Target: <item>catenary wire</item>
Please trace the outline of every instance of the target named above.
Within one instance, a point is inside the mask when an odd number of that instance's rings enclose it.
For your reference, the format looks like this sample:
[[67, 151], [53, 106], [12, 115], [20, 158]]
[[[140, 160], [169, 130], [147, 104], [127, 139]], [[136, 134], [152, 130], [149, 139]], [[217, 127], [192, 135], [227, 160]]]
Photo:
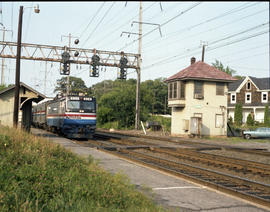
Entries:
[[93, 16], [91, 20], [89, 22], [86, 27], [80, 35], [79, 37], [81, 38], [91, 24], [95, 18], [99, 13], [102, 9], [106, 2], [102, 2], [104, 3], [101, 5]]
[[[168, 34], [163, 40], [165, 40], [171, 37], [175, 37], [175, 36], [180, 34], [184, 32], [194, 28], [202, 25], [202, 24], [209, 23], [209, 22], [217, 19], [218, 18], [222, 17], [222, 14], [217, 16], [200, 23], [200, 24], [196, 24], [190, 27], [187, 27], [172, 33]], [[226, 12], [227, 13], [222, 13], [228, 15], [233, 13], [236, 12], [240, 12], [238, 11], [243, 10], [249, 7], [254, 6], [259, 3], [256, 3], [252, 5], [248, 5], [245, 7], [241, 7], [245, 5], [240, 5], [242, 6], [238, 7]], [[159, 42], [151, 41], [145, 44], [144, 43], [144, 48], [147, 48], [153, 45], [153, 44], [159, 46], [160, 43], [162, 46], [161, 42]], [[223, 26], [225, 25], [221, 25], [221, 26], [216, 27], [209, 30], [207, 30], [201, 33], [203, 33], [209, 31], [214, 30]], [[176, 40], [174, 40], [169, 43], [170, 44], [174, 43], [175, 41], [180, 40], [178, 39]], [[171, 35], [177, 33], [175, 32], [179, 32], [175, 35], [171, 36]], [[198, 33], [194, 36], [202, 34], [200, 33]]]
[[[175, 16], [163, 23], [159, 26], [156, 28], [155, 28], [152, 30], [141, 36], [142, 39], [144, 37], [155, 31], [161, 27], [169, 23], [177, 18], [182, 15], [191, 10], [200, 4], [202, 3], [200, 2], [198, 3], [196, 3], [192, 5], [192, 6], [181, 12], [177, 15]], [[127, 44], [123, 47], [118, 50], [119, 51], [120, 51], [130, 45], [139, 40], [140, 38], [137, 39]]]
[[102, 18], [91, 33], [90, 34], [84, 43], [83, 46], [85, 45], [92, 35], [96, 30], [101, 23], [108, 14], [114, 5], [115, 3], [114, 1], [105, 13]]
[[[119, 26], [119, 27], [114, 30], [111, 31], [103, 37], [98, 41], [97, 40], [96, 44], [99, 43], [109, 36], [110, 36], [115, 33], [124, 26], [128, 24], [135, 18], [140, 14], [137, 14], [123, 24]], [[151, 8], [156, 2], [154, 2], [154, 3], [150, 5], [146, 8], [142, 11], [144, 12]], [[106, 45], [111, 44], [112, 42], [112, 40], [110, 40], [103, 45]]]
[[[269, 30], [265, 31], [264, 31], [257, 33], [254, 34], [240, 39], [238, 39], [234, 41], [225, 43], [226, 44], [222, 44], [218, 46], [214, 47], [210, 48], [212, 47], [207, 48], [207, 51], [209, 51], [219, 48], [223, 47], [239, 42], [255, 37], [268, 33], [269, 33]], [[178, 58], [184, 54], [178, 54], [173, 56], [172, 56], [157, 62], [142, 68], [142, 69], [146, 69], [151, 68], [154, 66], [162, 64], [165, 64], [169, 62], [172, 62], [177, 59], [175, 58], [180, 59]], [[198, 52], [195, 53], [195, 51], [193, 54], [199, 53], [202, 51], [198, 51]]]
[[[212, 45], [221, 41], [226, 40], [228, 39], [242, 34], [253, 30], [270, 24], [269, 23], [268, 21], [267, 23], [261, 24], [251, 28], [245, 30], [237, 33], [233, 34], [221, 39], [210, 42], [209, 43], [208, 45]], [[199, 47], [192, 47], [194, 48], [187, 50], [190, 51], [195, 50]], [[180, 56], [182, 54], [181, 52]], [[170, 58], [170, 56], [167, 57]]]

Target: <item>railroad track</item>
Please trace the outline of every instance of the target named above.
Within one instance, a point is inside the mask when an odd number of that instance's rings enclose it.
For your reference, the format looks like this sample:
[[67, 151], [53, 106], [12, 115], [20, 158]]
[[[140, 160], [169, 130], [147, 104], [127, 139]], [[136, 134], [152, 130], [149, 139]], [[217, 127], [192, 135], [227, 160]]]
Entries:
[[150, 146], [152, 152], [157, 153], [164, 154], [166, 159], [166, 155], [168, 156], [172, 156], [178, 159], [181, 159], [187, 161], [205, 164], [210, 167], [218, 167], [229, 170], [232, 170], [236, 172], [241, 172], [245, 174], [249, 173], [255, 175], [260, 175], [261, 177], [270, 178], [270, 165], [268, 164], [260, 163], [246, 160], [238, 159], [222, 156], [199, 152], [193, 149], [181, 148], [169, 147], [165, 147], [154, 144], [154, 145], [144, 141], [130, 140], [126, 138], [118, 139], [112, 138], [109, 142], [120, 145], [133, 145], [138, 147], [136, 148], [146, 148]]
[[[199, 152], [193, 149], [154, 145], [144, 141], [132, 140], [117, 137], [109, 138], [105, 136], [107, 141], [101, 143], [97, 140], [93, 141], [91, 139], [91, 145], [94, 145], [101, 150], [144, 165], [175, 175], [188, 180], [241, 198], [263, 206], [270, 209], [270, 185], [268, 184], [261, 183], [237, 176], [238, 172], [251, 173], [268, 179], [270, 175], [270, 169], [268, 164], [263, 164], [250, 161], [242, 160]], [[223, 172], [215, 171], [216, 167], [231, 170], [233, 170], [236, 174], [231, 175]], [[198, 165], [192, 165], [189, 163], [195, 161]], [[203, 164], [208, 166], [207, 169], [198, 164]], [[179, 162], [179, 158], [189, 162]], [[159, 156], [163, 153], [163, 157]], [[169, 158], [174, 157], [175, 159]]]
[[126, 159], [132, 160], [147, 166], [161, 170], [166, 172], [180, 177], [199, 184], [204, 185], [219, 191], [236, 196], [254, 203], [259, 204], [270, 209], [270, 185], [263, 184], [233, 176], [203, 168], [192, 166], [188, 164], [183, 163], [179, 163], [158, 157], [151, 156], [147, 154], [131, 151], [133, 150], [121, 149], [117, 152], [113, 152], [109, 151], [113, 154], [120, 156]]
[[270, 157], [270, 152], [266, 150], [268, 149], [258, 148], [249, 149], [243, 148], [233, 147], [222, 145], [210, 144], [198, 142], [194, 141], [186, 140], [182, 138], [176, 139], [178, 140], [167, 138], [154, 136], [138, 135], [114, 132], [108, 132], [104, 130], [98, 130], [95, 136], [99, 137], [100, 138], [115, 138], [119, 139], [136, 138], [143, 138], [153, 140], [165, 141], [166, 142], [181, 145], [189, 146], [195, 148], [199, 151], [204, 150], [224, 150], [238, 152], [257, 155], [263, 156]]

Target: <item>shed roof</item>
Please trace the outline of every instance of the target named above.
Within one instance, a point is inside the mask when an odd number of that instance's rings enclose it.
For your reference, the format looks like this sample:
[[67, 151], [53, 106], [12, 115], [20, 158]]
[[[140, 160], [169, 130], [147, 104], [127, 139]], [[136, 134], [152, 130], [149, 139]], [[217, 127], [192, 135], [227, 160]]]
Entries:
[[[24, 87], [36, 94], [38, 97], [38, 102], [41, 101], [41, 100], [46, 98], [46, 96], [37, 91], [29, 86], [22, 82], [20, 82], [20, 88], [23, 87]], [[13, 89], [15, 89], [15, 85], [11, 85], [13, 86], [10, 86], [0, 91], [0, 96], [5, 93]]]
[[175, 74], [165, 80], [166, 82], [178, 79], [183, 80], [190, 80], [192, 79], [203, 80], [215, 81], [232, 82], [236, 80], [237, 80], [228, 74], [224, 72], [219, 70], [216, 68], [205, 63], [201, 61], [197, 61], [199, 62], [196, 62], [186, 68]]

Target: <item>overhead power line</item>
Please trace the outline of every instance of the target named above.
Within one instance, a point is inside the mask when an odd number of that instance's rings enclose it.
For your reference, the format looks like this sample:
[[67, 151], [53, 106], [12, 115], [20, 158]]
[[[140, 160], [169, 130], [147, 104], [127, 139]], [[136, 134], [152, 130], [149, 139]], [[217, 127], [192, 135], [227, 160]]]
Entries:
[[226, 12], [214, 17], [207, 20], [203, 21], [199, 23], [185, 28], [180, 30], [178, 30], [167, 35], [170, 36], [172, 34], [173, 34], [184, 31], [185, 30], [190, 30], [197, 27], [207, 23], [211, 22], [220, 18], [223, 18], [230, 14], [235, 13], [250, 7], [255, 6], [255, 5], [260, 3], [261, 2], [256, 2], [256, 3], [249, 5], [245, 6], [246, 4], [250, 4], [248, 3], [246, 3], [240, 6]]
[[[257, 12], [233, 21], [231, 21], [222, 25], [220, 25], [216, 27], [197, 33], [196, 34], [187, 36], [187, 38], [188, 38], [201, 35], [203, 33], [215, 30], [216, 29], [226, 26], [226, 25], [234, 23], [241, 20], [245, 18], [247, 18], [262, 12], [267, 10], [268, 12], [268, 8]], [[163, 40], [166, 40], [172, 37], [178, 36], [180, 34], [184, 31], [187, 31], [191, 28], [189, 27], [187, 27], [180, 30], [178, 30], [175, 32], [170, 33], [165, 36]], [[161, 42], [156, 42], [156, 40], [152, 40], [145, 44], [144, 43], [144, 48], [147, 48], [153, 45], [153, 42], [156, 46], [160, 46]], [[225, 12], [228, 14], [230, 14], [234, 12], [242, 10], [255, 5], [255, 4], [251, 5], [248, 5], [248, 7], [238, 8], [240, 7], [235, 8], [232, 10]], [[192, 26], [190, 27], [192, 28], [194, 28], [196, 26], [200, 26], [204, 23], [199, 23], [201, 24], [196, 24]], [[173, 44], [174, 44], [176, 40], [173, 40], [169, 42], [169, 44]], [[213, 18], [209, 19], [207, 19], [209, 20], [204, 22], [207, 23], [212, 19], [212, 20], [214, 20], [214, 18]], [[220, 15], [218, 16], [215, 17], [225, 17]], [[186, 38], [181, 38], [181, 40], [185, 39]], [[163, 45], [169, 45], [167, 43]], [[239, 8], [238, 9], [238, 10], [235, 9]], [[232, 11], [231, 12], [231, 13], [228, 12]], [[180, 38], [176, 39], [179, 40], [179, 39]]]
[[233, 34], [224, 38], [211, 42], [208, 44], [211, 45], [227, 39], [237, 36], [242, 34], [256, 29], [261, 27], [269, 25], [269, 22], [267, 22], [262, 24], [261, 24], [254, 27], [252, 27], [250, 28], [235, 34]]
[[259, 53], [257, 54], [251, 55], [247, 57], [244, 57], [231, 60], [225, 62], [228, 63], [234, 61], [238, 61], [246, 59], [253, 57], [258, 56], [269, 54], [269, 50], [268, 52]]
[[106, 2], [102, 2], [104, 3], [101, 5], [93, 16], [92, 18], [84, 30], [79, 37], [83, 37], [82, 36], [91, 24], [95, 18], [101, 10]]
[[[247, 36], [233, 41], [225, 43], [226, 44], [222, 44], [218, 46], [217, 46], [210, 48], [212, 47], [207, 48], [207, 51], [216, 50], [214, 49], [220, 48], [236, 43], [249, 39], [265, 34], [270, 32], [268, 31], [270, 30], [267, 30]], [[179, 54], [172, 56], [168, 57], [162, 60], [152, 64], [142, 68], [145, 69], [146, 69], [154, 67], [154, 66], [164, 64], [175, 61], [177, 59], [175, 58], [180, 59], [180, 56], [185, 57], [186, 57], [185, 53], [181, 53], [183, 54]], [[202, 51], [196, 51], [198, 52], [193, 52], [189, 55], [196, 54], [197, 54], [201, 52]], [[195, 48], [194, 50], [196, 50]]]
[[[159, 26], [141, 36], [141, 38], [142, 38], [148, 35], [157, 30], [161, 27], [169, 23], [177, 18], [182, 15], [194, 8], [200, 4], [202, 3], [200, 2], [198, 3], [196, 3], [192, 5], [192, 6], [181, 12], [177, 15], [163, 23]], [[135, 40], [125, 45], [125, 46], [118, 50], [119, 51], [125, 48], [130, 45], [139, 40], [139, 38]]]
[[92, 35], [96, 30], [101, 23], [112, 8], [114, 6], [115, 2], [114, 1], [105, 13], [101, 20], [99, 22], [94, 29], [90, 34], [84, 43], [83, 46], [85, 45]]
[[[269, 23], [268, 21], [267, 23], [261, 24], [251, 28], [245, 30], [232, 35], [226, 37], [218, 40], [213, 41], [208, 43], [208, 45], [212, 45], [221, 41], [223, 41], [236, 36], [253, 30], [270, 24]], [[200, 47], [195, 47], [190, 49], [187, 51], [192, 51], [197, 49]], [[180, 55], [176, 55], [174, 56], [178, 56]], [[171, 56], [167, 57], [167, 58], [171, 58], [169, 57]], [[182, 55], [182, 54], [183, 53], [179, 54]]]
[[[111, 31], [99, 40], [100, 41], [95, 42], [95, 46], [98, 42], [99, 43], [109, 36], [110, 36], [115, 33], [124, 26], [128, 24], [138, 16], [138, 14], [136, 14], [136, 15], [127, 21], [123, 24], [121, 25], [117, 28]], [[151, 8], [155, 3], [156, 5], [156, 2], [154, 2], [154, 3], [150, 5], [142, 11], [144, 12]], [[112, 42], [112, 40], [109, 40], [109, 41], [104, 44], [104, 45], [109, 44], [113, 43]]]

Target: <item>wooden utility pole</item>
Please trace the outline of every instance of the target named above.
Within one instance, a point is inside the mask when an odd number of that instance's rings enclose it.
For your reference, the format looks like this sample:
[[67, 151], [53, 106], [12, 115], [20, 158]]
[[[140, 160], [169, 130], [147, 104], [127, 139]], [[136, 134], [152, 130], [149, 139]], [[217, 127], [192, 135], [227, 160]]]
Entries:
[[201, 61], [204, 62], [205, 48], [205, 46], [207, 46], [206, 42], [201, 41], [202, 47], [202, 57]]
[[18, 121], [19, 106], [19, 102], [20, 96], [19, 98], [20, 82], [20, 68], [21, 50], [21, 42], [22, 32], [23, 6], [20, 6], [19, 16], [18, 31], [17, 46], [16, 65], [15, 87], [14, 104], [13, 122], [13, 126], [17, 129]]
[[141, 59], [142, 41], [142, 1], [140, 1], [139, 18], [139, 38], [138, 55], [139, 55], [138, 59], [137, 78], [136, 97], [136, 112], [135, 123], [135, 127], [138, 131], [139, 127], [140, 119], [140, 86], [141, 68]]
[[204, 62], [204, 58], [205, 48], [205, 43], [202, 47], [202, 62]]

